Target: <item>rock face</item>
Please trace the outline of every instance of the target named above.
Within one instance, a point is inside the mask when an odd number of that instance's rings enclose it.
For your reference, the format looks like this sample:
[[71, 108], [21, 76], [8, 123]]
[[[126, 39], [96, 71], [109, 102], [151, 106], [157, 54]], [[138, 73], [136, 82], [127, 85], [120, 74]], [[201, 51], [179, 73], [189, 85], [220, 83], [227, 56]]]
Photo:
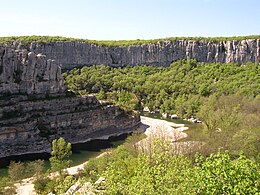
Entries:
[[93, 96], [78, 97], [65, 91], [60, 67], [52, 60], [47, 60], [46, 56], [25, 50], [16, 50], [11, 47], [0, 47], [0, 158], [17, 155], [32, 153], [50, 152], [52, 140], [62, 136], [68, 141], [72, 143], [80, 143], [99, 138], [106, 139], [114, 135], [118, 135], [132, 131], [140, 122], [140, 118], [138, 114], [128, 113], [117, 106], [111, 106], [101, 105], [97, 99]]
[[248, 61], [253, 62], [260, 62], [260, 39], [247, 39], [240, 41], [228, 41], [212, 42], [204, 40], [199, 41], [191, 40], [167, 41], [161, 41], [154, 44], [147, 44], [128, 46], [111, 47], [99, 46], [93, 43], [73, 42], [68, 41], [66, 42], [58, 42], [44, 43], [32, 42], [30, 46], [30, 50], [36, 53], [44, 53], [48, 58], [55, 59], [58, 64], [62, 64], [62, 69], [69, 69], [85, 65], [102, 64], [116, 67], [130, 65], [139, 65], [146, 64], [144, 65], [167, 66], [177, 60], [190, 58], [194, 58], [201, 62], [209, 63], [213, 62], [228, 63], [234, 62], [243, 63]]
[[61, 75], [61, 70], [60, 66], [56, 64], [55, 60], [47, 60], [45, 55], [39, 54], [36, 55], [34, 52], [29, 52], [25, 49], [21, 50], [16, 50], [12, 47], [0, 47], [0, 93], [12, 93], [10, 94], [19, 93], [23, 93], [30, 94], [37, 93], [35, 94], [48, 93], [55, 93], [64, 92], [65, 88], [63, 83], [63, 79]]
[[94, 96], [78, 97], [71, 97], [61, 96], [57, 97], [51, 96], [47, 98], [30, 99], [30, 96], [22, 95], [9, 96], [8, 101], [5, 99], [0, 100], [0, 158], [15, 155], [30, 153], [51, 152], [51, 141], [59, 137], [64, 137], [65, 139], [73, 144], [86, 142], [95, 139], [106, 139], [113, 136], [131, 132], [139, 123], [140, 119], [138, 115], [133, 115], [124, 111], [117, 106], [104, 106], [100, 104]]

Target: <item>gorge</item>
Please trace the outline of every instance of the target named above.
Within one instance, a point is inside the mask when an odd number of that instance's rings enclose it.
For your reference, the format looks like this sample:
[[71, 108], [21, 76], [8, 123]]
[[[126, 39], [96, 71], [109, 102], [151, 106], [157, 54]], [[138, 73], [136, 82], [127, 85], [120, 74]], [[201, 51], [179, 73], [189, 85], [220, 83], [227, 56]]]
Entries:
[[[20, 161], [37, 159], [43, 155], [47, 159], [51, 150], [51, 142], [60, 137], [73, 144], [72, 150], [82, 157], [81, 149], [114, 147], [99, 158], [93, 158], [80, 166], [87, 165], [81, 175], [74, 177], [68, 175], [47, 179], [47, 175], [22, 180], [23, 187], [29, 186], [39, 194], [55, 193], [62, 194], [76, 188], [87, 190], [103, 190], [108, 194], [122, 193], [131, 194], [143, 194], [148, 186], [159, 185], [149, 194], [161, 194], [166, 186], [169, 191], [164, 194], [190, 194], [203, 191], [208, 178], [216, 178], [215, 173], [208, 175], [211, 170], [223, 170], [231, 187], [235, 186], [237, 179], [230, 179], [230, 175], [234, 176], [234, 169], [238, 171], [238, 178], [246, 174], [246, 179], [251, 178], [248, 186], [241, 186], [242, 190], [249, 189], [253, 192], [259, 192], [257, 169], [259, 160], [259, 85], [259, 39], [208, 41], [210, 40], [166, 40], [148, 43], [117, 45], [107, 45], [102, 43], [67, 40], [53, 40], [46, 38], [46, 40], [23, 41], [17, 39], [0, 45], [0, 166], [7, 166], [10, 160]], [[161, 120], [150, 120], [149, 124], [134, 111], [127, 111], [122, 109], [142, 111], [145, 106], [151, 112], [160, 116], [169, 114], [183, 118], [194, 116], [203, 121], [202, 125], [187, 129], [184, 125], [169, 124], [170, 130], [161, 124]], [[119, 138], [123, 139], [137, 128], [149, 132], [154, 125], [158, 127], [154, 129], [160, 136], [167, 132], [174, 138], [166, 143], [163, 139], [153, 144], [148, 140], [148, 150], [143, 150], [146, 145], [141, 145], [141, 151], [132, 144], [143, 137], [131, 136], [129, 140], [119, 146], [109, 143]], [[13, 188], [5, 188], [13, 185], [13, 181], [17, 182], [12, 173], [12, 164], [17, 165], [23, 164], [21, 168], [13, 170], [24, 177], [32, 164], [28, 163], [12, 162], [7, 170], [0, 169], [1, 178], [0, 193]], [[178, 133], [171, 128], [181, 126], [182, 130]], [[16, 193], [22, 194], [18, 182]], [[230, 150], [230, 155], [219, 150], [220, 149]], [[242, 149], [246, 155], [237, 156]], [[77, 173], [81, 172], [77, 167], [72, 167]], [[96, 183], [102, 178], [102, 187]], [[255, 188], [249, 188], [254, 181], [256, 183]], [[210, 171], [203, 172], [206, 167], [210, 167]], [[186, 45], [181, 50], [179, 43]], [[175, 155], [177, 150], [184, 155]], [[172, 181], [177, 181], [176, 186], [172, 186]], [[86, 180], [90, 187], [85, 189]], [[251, 170], [247, 173], [241, 172], [241, 170]], [[248, 161], [247, 156], [256, 161]], [[224, 183], [220, 179], [220, 189]], [[177, 143], [175, 138], [182, 138]], [[227, 164], [221, 163], [228, 159]], [[237, 169], [237, 163], [242, 166]], [[144, 184], [144, 178], [149, 178]], [[194, 183], [199, 186], [189, 186]], [[234, 167], [229, 167], [234, 162]], [[27, 189], [24, 194], [29, 194]]]
[[62, 137], [73, 144], [86, 142], [95, 139], [108, 139], [109, 137], [131, 132], [135, 127], [139, 125], [140, 119], [139, 115], [135, 113], [125, 111], [117, 106], [101, 104], [95, 96], [89, 96], [79, 97], [67, 91], [64, 85], [60, 67], [54, 60], [47, 58], [44, 54], [35, 53], [26, 49], [21, 49], [11, 46], [0, 46], [0, 158], [16, 155], [36, 153], [51, 152], [51, 140]]
[[141, 122], [138, 114], [126, 111], [117, 106], [108, 105], [100, 103], [96, 97], [90, 95], [81, 97], [74, 95], [66, 90], [61, 72], [71, 68], [102, 64], [114, 67], [135, 66], [144, 64], [154, 66], [168, 66], [173, 62], [182, 59], [193, 59], [203, 63], [231, 63], [260, 62], [260, 38], [251, 38], [228, 40], [189, 39], [171, 40], [145, 41], [137, 44], [129, 42], [119, 45], [115, 43], [111, 45], [85, 40], [74, 40], [56, 37], [29, 37], [31, 41], [25, 41], [23, 37], [10, 38], [0, 44], [0, 158], [31, 153], [51, 152], [51, 141], [61, 136], [73, 144], [80, 143], [95, 139], [102, 138], [106, 139], [111, 136], [117, 135], [132, 131]]

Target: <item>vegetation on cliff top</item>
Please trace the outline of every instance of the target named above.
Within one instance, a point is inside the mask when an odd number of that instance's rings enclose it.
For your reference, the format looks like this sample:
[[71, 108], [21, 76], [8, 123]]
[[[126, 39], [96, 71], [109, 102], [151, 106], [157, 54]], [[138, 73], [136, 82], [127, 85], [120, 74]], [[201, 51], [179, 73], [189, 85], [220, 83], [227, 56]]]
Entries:
[[148, 40], [139, 39], [133, 40], [91, 40], [85, 39], [71, 38], [56, 36], [18, 36], [4, 37], [0, 37], [0, 44], [9, 44], [13, 42], [14, 41], [19, 41], [25, 44], [32, 43], [30, 42], [49, 43], [59, 41], [66, 41], [79, 42], [92, 43], [101, 46], [115, 47], [118, 46], [125, 46], [138, 45], [151, 43], [155, 43], [163, 41], [167, 41], [188, 40], [194, 40], [198, 41], [202, 40], [215, 42], [224, 41], [228, 41], [235, 40], [239, 41], [247, 39], [259, 39], [260, 35], [249, 35], [248, 36], [244, 36], [222, 37], [172, 37], [156, 39]]

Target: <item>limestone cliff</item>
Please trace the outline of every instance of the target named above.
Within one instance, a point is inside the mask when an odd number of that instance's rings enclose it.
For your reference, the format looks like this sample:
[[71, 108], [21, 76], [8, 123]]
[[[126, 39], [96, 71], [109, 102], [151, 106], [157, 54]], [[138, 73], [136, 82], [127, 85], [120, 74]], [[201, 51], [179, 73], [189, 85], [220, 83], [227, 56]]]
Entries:
[[51, 152], [51, 140], [62, 136], [71, 143], [76, 143], [85, 142], [94, 139], [101, 138], [105, 139], [111, 136], [130, 132], [140, 123], [140, 118], [138, 115], [124, 111], [117, 106], [108, 106], [100, 104], [98, 100], [93, 96], [78, 97], [65, 91], [60, 67], [52, 60], [47, 60], [46, 56], [29, 51], [25, 49], [19, 49], [11, 47], [0, 47], [0, 158], [16, 155], [31, 153]]
[[45, 55], [39, 54], [36, 55], [34, 52], [27, 51], [27, 49], [17, 50], [13, 47], [0, 47], [0, 93], [24, 93], [28, 94], [37, 93], [53, 93], [64, 92], [65, 88], [63, 84], [63, 79], [61, 75], [61, 69], [59, 65], [57, 65], [55, 61], [50, 59], [47, 60]]
[[94, 96], [78, 97], [71, 97], [61, 96], [57, 97], [53, 96], [48, 96], [48, 100], [44, 97], [36, 99], [31, 99], [30, 96], [22, 95], [8, 96], [8, 100], [4, 99], [0, 100], [0, 158], [15, 155], [30, 153], [51, 152], [51, 141], [56, 138], [63, 137], [68, 141], [74, 144], [77, 143], [81, 143], [95, 139], [106, 139], [112, 136], [130, 132], [139, 124], [140, 120], [139, 116], [128, 113], [117, 106], [104, 106], [100, 104]]
[[213, 62], [228, 63], [233, 62], [244, 63], [248, 61], [253, 62], [260, 62], [260, 39], [247, 39], [240, 41], [221, 41], [193, 40], [160, 41], [156, 43], [148, 43], [140, 45], [124, 46], [113, 47], [101, 46], [93, 43], [89, 43], [73, 41], [61, 41], [46, 43], [32, 42], [30, 45], [30, 50], [36, 53], [44, 53], [48, 58], [55, 59], [59, 65], [60, 63], [64, 69], [68, 68], [68, 69], [85, 65], [101, 64], [118, 67], [118, 66], [135, 65], [143, 65], [168, 66], [174, 61], [181, 59], [194, 58], [198, 61], [208, 63]]

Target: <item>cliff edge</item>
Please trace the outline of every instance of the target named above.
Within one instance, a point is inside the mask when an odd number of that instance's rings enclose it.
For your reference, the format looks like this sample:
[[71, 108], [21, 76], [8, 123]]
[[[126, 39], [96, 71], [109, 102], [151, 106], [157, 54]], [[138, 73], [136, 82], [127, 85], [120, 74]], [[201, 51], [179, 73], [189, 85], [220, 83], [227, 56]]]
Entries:
[[64, 81], [61, 75], [61, 69], [59, 65], [53, 60], [49, 59], [47, 60], [46, 56], [40, 53], [36, 54], [32, 52], [25, 49], [20, 50], [13, 47], [6, 47], [0, 46], [0, 94], [7, 93], [14, 94], [18, 93], [31, 94], [60, 93], [65, 91]]
[[200, 62], [210, 63], [214, 62], [225, 63], [231, 63], [233, 62], [242, 64], [248, 62], [260, 62], [260, 39], [247, 39], [239, 41], [235, 40], [231, 41], [218, 41], [196, 40], [159, 41], [155, 43], [145, 43], [140, 45], [118, 46], [108, 47], [110, 46], [101, 46], [97, 44], [74, 41], [61, 41], [45, 43], [33, 42], [30, 45], [30, 50], [36, 53], [44, 53], [48, 58], [55, 59], [57, 63], [62, 65], [62, 69], [71, 69], [75, 67], [80, 67], [86, 65], [95, 65], [102, 64], [115, 67], [118, 67], [130, 65], [134, 66], [139, 65], [168, 66], [173, 62], [178, 60], [192, 58]]
[[61, 73], [60, 66], [53, 60], [48, 59], [45, 55], [26, 50], [13, 47], [0, 46], [0, 158], [16, 155], [47, 152], [51, 152], [51, 140], [62, 137], [73, 144], [86, 142], [95, 139], [107, 139], [109, 137], [131, 132], [140, 124], [140, 115], [123, 110], [117, 106], [107, 105], [103, 105], [93, 96], [78, 97], [66, 91]]

